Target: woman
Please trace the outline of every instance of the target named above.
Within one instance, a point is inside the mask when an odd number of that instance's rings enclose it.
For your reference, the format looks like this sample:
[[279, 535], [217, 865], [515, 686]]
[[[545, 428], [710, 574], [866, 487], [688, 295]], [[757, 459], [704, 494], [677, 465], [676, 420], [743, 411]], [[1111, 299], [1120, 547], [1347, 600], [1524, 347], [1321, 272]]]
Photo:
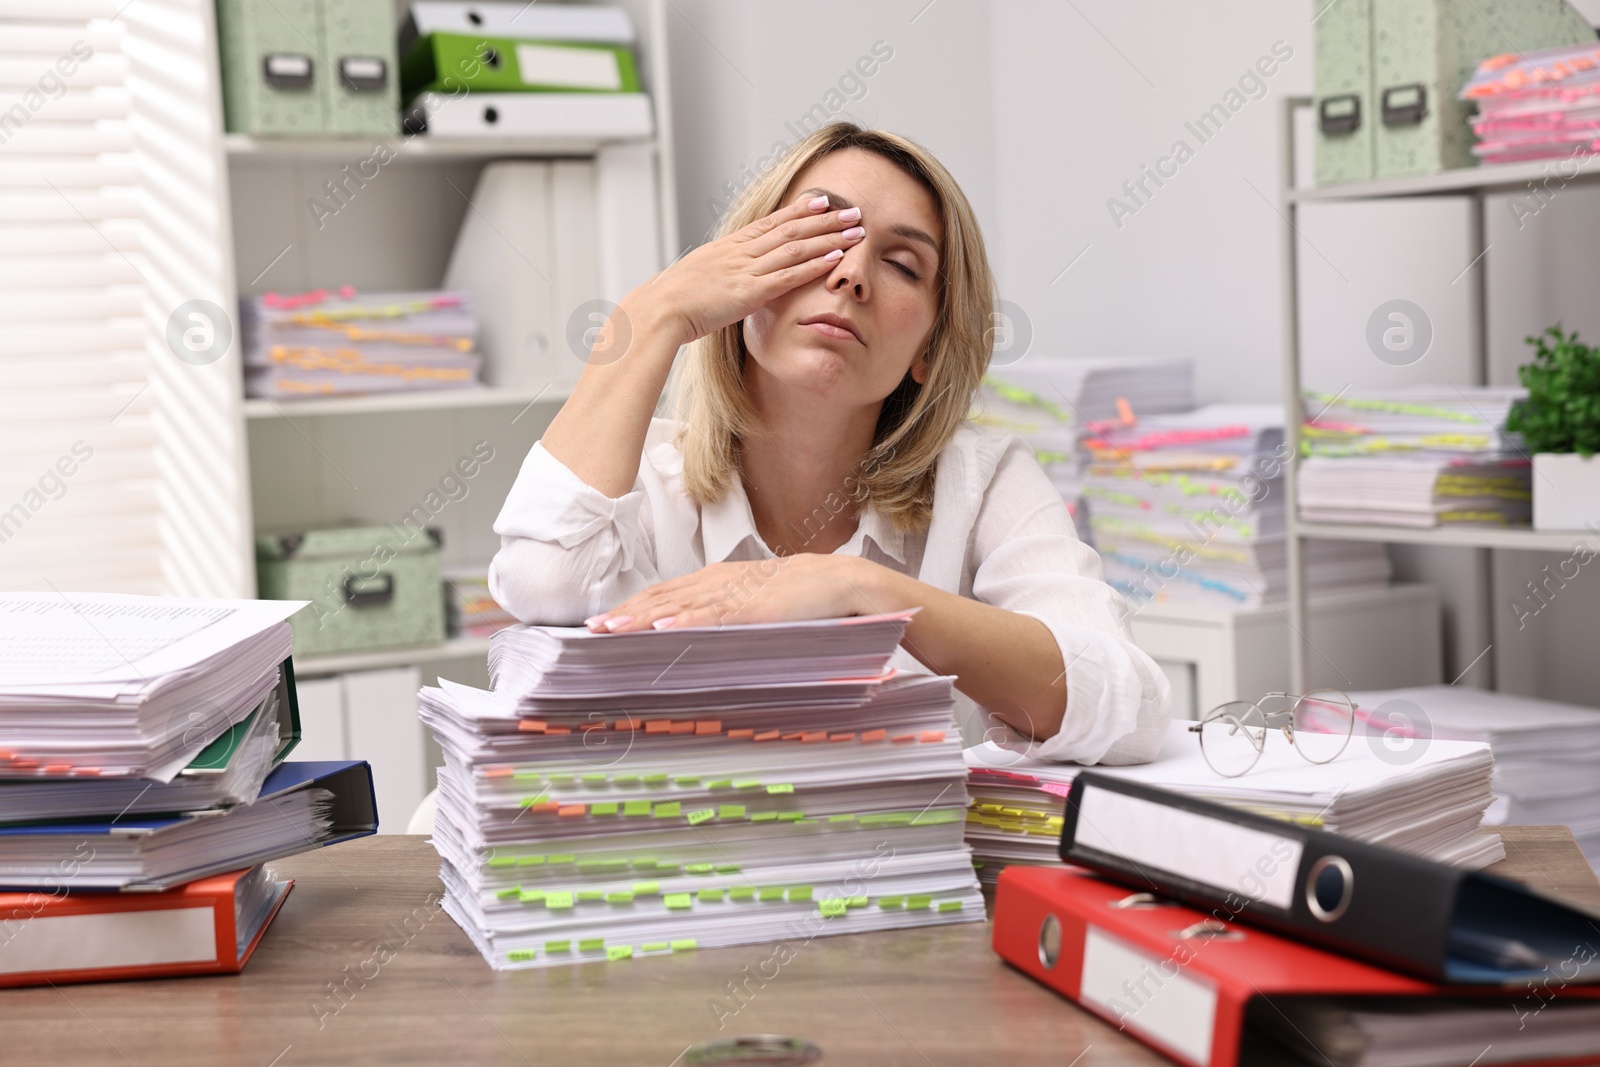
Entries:
[[[1045, 758], [1115, 763], [1148, 761], [1164, 736], [1170, 694], [1164, 675], [1128, 638], [1121, 598], [1103, 582], [1098, 556], [1079, 541], [1063, 501], [1021, 440], [972, 425], [965, 415], [989, 359], [994, 285], [972, 209], [948, 172], [920, 145], [839, 122], [804, 138], [749, 188], [729, 211], [719, 238], [691, 252], [635, 291], [610, 315], [571, 396], [527, 458], [494, 528], [503, 540], [488, 577], [494, 597], [521, 620], [610, 632], [847, 616], [916, 608], [895, 665], [956, 676], [956, 687], [983, 708], [992, 732]], [[674, 420], [652, 418], [683, 345]]]

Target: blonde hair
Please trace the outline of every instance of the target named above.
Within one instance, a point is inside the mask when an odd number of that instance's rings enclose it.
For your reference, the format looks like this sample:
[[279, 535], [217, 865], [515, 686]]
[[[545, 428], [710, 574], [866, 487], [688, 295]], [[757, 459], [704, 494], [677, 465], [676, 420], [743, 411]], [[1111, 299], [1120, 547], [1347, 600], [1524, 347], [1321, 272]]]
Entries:
[[[885, 157], [928, 189], [937, 203], [945, 230], [938, 280], [938, 309], [923, 357], [928, 365], [928, 381], [920, 385], [908, 374], [883, 402], [873, 443], [844, 494], [862, 508], [869, 503], [902, 531], [923, 531], [931, 518], [936, 460], [964, 419], [991, 355], [995, 286], [975, 215], [954, 178], [927, 150], [905, 138], [839, 121], [809, 134], [764, 171], [729, 207], [717, 236], [731, 234], [777, 210], [795, 177], [823, 155], [854, 147]], [[734, 323], [695, 341], [679, 368], [674, 401], [682, 422], [675, 441], [684, 453], [684, 489], [701, 506], [722, 500], [739, 472], [740, 441], [763, 432], [742, 381], [746, 351], [741, 323]]]

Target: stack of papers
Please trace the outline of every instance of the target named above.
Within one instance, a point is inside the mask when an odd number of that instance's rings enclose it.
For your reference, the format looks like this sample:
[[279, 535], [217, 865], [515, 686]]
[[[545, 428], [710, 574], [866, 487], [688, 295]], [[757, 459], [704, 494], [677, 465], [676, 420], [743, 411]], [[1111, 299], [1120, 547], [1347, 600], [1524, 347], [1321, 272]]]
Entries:
[[1566, 825], [1593, 865], [1600, 866], [1600, 776], [1594, 772], [1600, 757], [1600, 709], [1453, 686], [1433, 686], [1353, 693], [1359, 721], [1381, 736], [1393, 731], [1422, 744], [1438, 744], [1443, 739], [1486, 741], [1494, 754], [1494, 803], [1486, 816], [1487, 823], [1517, 825]]
[[[1284, 438], [1281, 406], [1227, 403], [1181, 414], [1141, 417], [1132, 426], [1108, 428], [1084, 441], [1091, 458], [1082, 478], [1094, 542], [1104, 561], [1107, 580], [1133, 602], [1196, 601], [1228, 606], [1256, 606], [1281, 600], [1287, 591], [1287, 564], [1282, 477]], [[1311, 591], [1382, 586], [1390, 576], [1390, 564], [1381, 544], [1314, 540], [1307, 543], [1307, 576]]]
[[447, 631], [451, 636], [472, 637], [486, 637], [518, 621], [495, 600], [489, 590], [486, 568], [448, 568], [443, 574], [446, 590], [446, 619]]
[[1504, 432], [1506, 416], [1523, 391], [1515, 388], [1423, 386], [1369, 393], [1307, 394], [1305, 444], [1307, 457], [1299, 469], [1299, 502], [1302, 516], [1309, 521], [1431, 527], [1442, 525], [1527, 525], [1531, 510], [1531, 467], [1513, 439]]
[[319, 290], [301, 294], [270, 293], [240, 301], [247, 395], [275, 398], [357, 394], [476, 386], [481, 359], [473, 353], [477, 327], [467, 292], [357, 293], [347, 286], [337, 291]]
[[1479, 112], [1472, 125], [1478, 140], [1472, 152], [1484, 164], [1570, 157], [1579, 162], [1600, 145], [1600, 49], [1591, 43], [1530, 52], [1506, 54], [1484, 60], [1458, 95], [1461, 100], [1477, 101]]
[[[1208, 767], [1187, 721], [1174, 721], [1155, 761], [1141, 766], [1095, 767], [1094, 771], [1343, 834], [1465, 868], [1478, 869], [1505, 857], [1499, 836], [1478, 832], [1492, 799], [1493, 758], [1487, 743], [1436, 740], [1409, 763], [1384, 758], [1379, 737], [1354, 736], [1341, 756], [1324, 765], [1311, 764], [1292, 750], [1279, 733], [1270, 733], [1259, 762], [1242, 777], [1224, 778]], [[1057, 863], [1065, 798], [1081, 766], [1038, 760], [987, 742], [965, 752], [973, 804], [967, 818], [967, 837], [986, 883], [1009, 864], [1050, 865]]]
[[1193, 362], [1186, 358], [1152, 357], [1115, 358], [1033, 358], [990, 370], [983, 380], [982, 401], [972, 416], [975, 422], [1020, 435], [1033, 449], [1036, 457], [1079, 521], [1080, 533], [1088, 540], [1082, 500], [1082, 473], [1088, 456], [1083, 440], [1108, 426], [1124, 426], [1136, 417], [1186, 411], [1194, 406]]
[[446, 682], [421, 691], [422, 716], [443, 749], [434, 843], [441, 856], [446, 908], [496, 969], [606, 960], [805, 936], [983, 919], [985, 912], [961, 829], [967, 801], [951, 678], [884, 671], [911, 614], [849, 619], [597, 635], [580, 628], [514, 627], [495, 635], [491, 657], [492, 693]]

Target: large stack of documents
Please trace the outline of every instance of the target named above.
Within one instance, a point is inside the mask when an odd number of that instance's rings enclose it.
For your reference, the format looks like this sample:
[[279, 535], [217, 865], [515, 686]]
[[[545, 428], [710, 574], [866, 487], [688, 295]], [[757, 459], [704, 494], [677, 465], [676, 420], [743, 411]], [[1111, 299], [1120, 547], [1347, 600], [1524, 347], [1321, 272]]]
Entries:
[[347, 286], [337, 291], [320, 290], [299, 294], [269, 294], [241, 299], [242, 346], [247, 395], [274, 398], [294, 398], [471, 387], [477, 384], [480, 359], [474, 351], [477, 326], [469, 293], [457, 292], [358, 293]]
[[1108, 428], [1129, 425], [1137, 417], [1190, 410], [1194, 405], [1193, 361], [1180, 357], [1032, 358], [991, 369], [984, 379], [980, 404], [972, 415], [975, 422], [1022, 436], [1067, 503], [1085, 540], [1089, 540], [1086, 511], [1082, 498], [1083, 472], [1088, 456], [1082, 442]]
[[[1342, 754], [1324, 766], [1309, 763], [1291, 749], [1280, 733], [1270, 731], [1259, 763], [1239, 778], [1222, 778], [1206, 764], [1188, 721], [1174, 721], [1155, 761], [1145, 765], [1093, 768], [1097, 772], [1336, 832], [1464, 868], [1478, 869], [1505, 857], [1499, 836], [1477, 832], [1491, 803], [1494, 762], [1489, 746], [1481, 742], [1436, 740], [1409, 763], [1390, 760], [1358, 730]], [[1057, 863], [1065, 798], [1082, 766], [1044, 761], [987, 742], [965, 751], [972, 805], [967, 817], [967, 838], [984, 881], [991, 881], [1005, 865], [1048, 865]]]
[[1424, 386], [1373, 392], [1346, 391], [1337, 395], [1307, 393], [1304, 431], [1306, 457], [1298, 471], [1300, 513], [1307, 521], [1427, 527], [1446, 525], [1527, 525], [1531, 512], [1531, 464], [1503, 428], [1512, 404], [1525, 393], [1518, 388]]
[[371, 776], [365, 764], [284, 763], [299, 736], [286, 617], [303, 602], [204, 600], [101, 594], [0, 594], [0, 888], [161, 890], [372, 831]]
[[1396, 744], [1431, 745], [1453, 740], [1487, 741], [1494, 756], [1494, 800], [1485, 821], [1497, 825], [1567, 825], [1592, 864], [1600, 865], [1600, 776], [1595, 769], [1600, 758], [1600, 709], [1454, 686], [1431, 686], [1350, 694], [1357, 704], [1357, 731], [1396, 738]]
[[443, 682], [421, 692], [421, 713], [443, 750], [434, 843], [441, 856], [446, 908], [496, 969], [627, 958], [778, 939], [984, 919], [983, 905], [961, 830], [967, 799], [950, 678], [885, 671], [910, 614], [848, 619], [612, 634], [553, 627], [512, 627], [494, 636], [490, 662], [493, 692]]
[[[1140, 417], [1131, 426], [1106, 428], [1083, 442], [1091, 457], [1082, 475], [1093, 540], [1105, 563], [1106, 579], [1136, 604], [1177, 600], [1252, 607], [1281, 600], [1288, 590], [1282, 471], [1285, 462], [1282, 408], [1276, 405], [1229, 404], [1209, 406], [1181, 414]], [[1307, 543], [1307, 579], [1312, 592], [1380, 586], [1390, 577], [1390, 564], [1381, 544], [1319, 540]]]
[[405, 130], [434, 137], [535, 137], [582, 140], [649, 137], [654, 129], [649, 97], [642, 92], [633, 54], [636, 29], [624, 8], [589, 4], [526, 3], [521, 0], [422, 0], [412, 3], [399, 40]]
[[1579, 163], [1600, 146], [1600, 49], [1591, 43], [1545, 50], [1497, 55], [1483, 61], [1458, 96], [1461, 100], [1476, 101], [1479, 110], [1472, 127], [1478, 139], [1472, 153], [1484, 164], [1570, 157]]

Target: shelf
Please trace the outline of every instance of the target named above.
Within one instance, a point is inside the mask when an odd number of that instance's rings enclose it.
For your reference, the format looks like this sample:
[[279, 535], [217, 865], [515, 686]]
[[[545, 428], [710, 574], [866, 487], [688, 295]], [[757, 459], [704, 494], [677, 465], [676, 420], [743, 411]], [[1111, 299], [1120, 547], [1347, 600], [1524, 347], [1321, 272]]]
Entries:
[[1538, 182], [1553, 176], [1555, 181], [1563, 183], [1583, 183], [1600, 178], [1600, 153], [1575, 166], [1569, 157], [1564, 157], [1521, 163], [1461, 168], [1433, 174], [1381, 179], [1312, 188], [1294, 188], [1287, 191], [1288, 198], [1294, 202], [1311, 202], [1421, 196], [1478, 191], [1527, 191], [1526, 184], [1530, 181]]
[[379, 165], [401, 160], [451, 161], [516, 157], [541, 158], [592, 155], [604, 145], [654, 141], [653, 137], [564, 136], [483, 138], [410, 136], [396, 133], [387, 137], [309, 139], [256, 138], [245, 134], [225, 134], [223, 141], [229, 160], [265, 162], [303, 160], [353, 163], [370, 158], [382, 144], [390, 147], [394, 158]]
[[487, 407], [530, 406], [534, 404], [559, 406], [567, 396], [567, 390], [551, 387], [540, 390], [485, 388], [451, 389], [340, 397], [325, 397], [289, 400], [250, 398], [242, 402], [246, 419], [330, 416], [435, 410], [455, 410]]
[[490, 647], [490, 637], [467, 637], [447, 640], [441, 644], [294, 658], [294, 669], [297, 677], [311, 677], [365, 670], [401, 667], [454, 659], [486, 658]]
[[1580, 541], [1590, 537], [1587, 531], [1550, 532], [1521, 528], [1452, 526], [1432, 528], [1416, 528], [1363, 524], [1312, 523], [1297, 520], [1292, 523], [1292, 531], [1302, 537], [1357, 541], [1370, 541], [1438, 546], [1569, 552]]

